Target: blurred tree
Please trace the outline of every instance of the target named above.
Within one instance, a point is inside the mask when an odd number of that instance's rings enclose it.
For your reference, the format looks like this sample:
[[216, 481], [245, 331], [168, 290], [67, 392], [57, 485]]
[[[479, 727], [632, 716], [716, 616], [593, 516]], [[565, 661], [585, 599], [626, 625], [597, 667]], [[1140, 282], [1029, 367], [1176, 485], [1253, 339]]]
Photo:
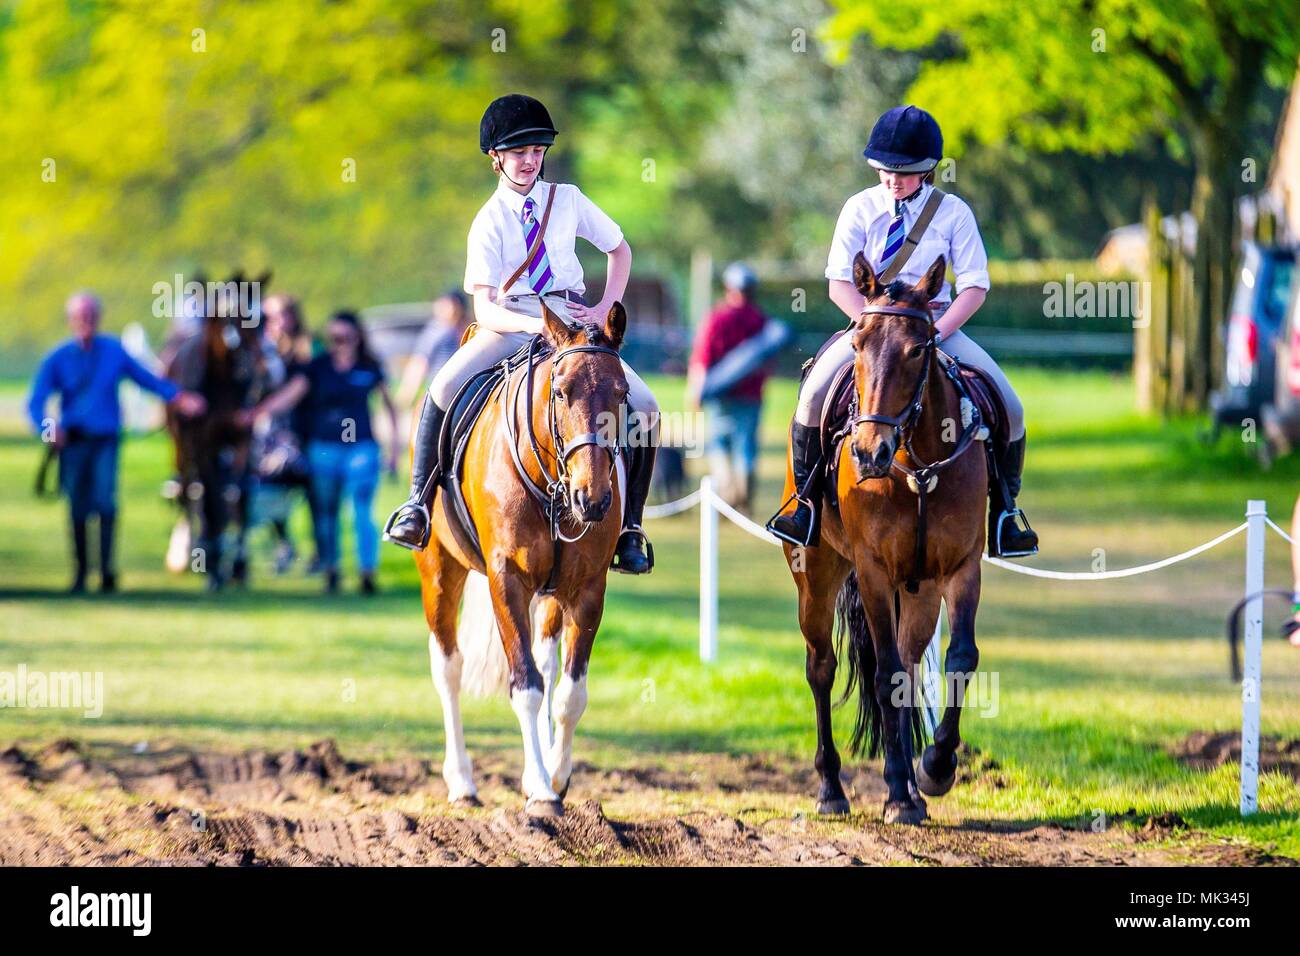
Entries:
[[931, 53], [912, 88], [911, 99], [945, 115], [947, 136], [991, 143], [1017, 142], [1038, 150], [1070, 149], [1092, 154], [1127, 152], [1154, 133], [1165, 136], [1173, 150], [1185, 150], [1195, 169], [1191, 203], [1198, 226], [1196, 284], [1200, 291], [1193, 361], [1193, 400], [1202, 408], [1214, 381], [1215, 333], [1230, 294], [1236, 198], [1263, 175], [1261, 157], [1248, 153], [1248, 135], [1263, 83], [1283, 87], [1294, 75], [1300, 48], [1300, 20], [1295, 5], [1268, 0], [1063, 0], [1050, 4], [1006, 4], [997, 0], [953, 0], [941, 5], [908, 6], [840, 0], [826, 31], [844, 56], [853, 37], [864, 33], [892, 46]]

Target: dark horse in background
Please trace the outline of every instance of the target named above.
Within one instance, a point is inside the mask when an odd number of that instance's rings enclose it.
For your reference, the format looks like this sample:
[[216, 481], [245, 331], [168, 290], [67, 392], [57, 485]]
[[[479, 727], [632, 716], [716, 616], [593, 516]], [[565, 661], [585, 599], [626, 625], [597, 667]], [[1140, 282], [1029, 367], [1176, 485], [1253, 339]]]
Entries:
[[[252, 431], [244, 414], [262, 398], [271, 385], [256, 308], [250, 309], [245, 282], [252, 281], [260, 288], [269, 280], [269, 272], [251, 281], [238, 272], [224, 283], [216, 283], [203, 299], [200, 331], [167, 345], [163, 357], [166, 377], [204, 396], [208, 412], [190, 420], [167, 411], [167, 428], [174, 442], [177, 479], [174, 490], [191, 543], [197, 542], [197, 550], [188, 549], [190, 570], [206, 572], [208, 590], [217, 591], [228, 581], [247, 583], [248, 567], [245, 538], [250, 523], [253, 486]], [[226, 535], [234, 525], [233, 546], [227, 549]]]

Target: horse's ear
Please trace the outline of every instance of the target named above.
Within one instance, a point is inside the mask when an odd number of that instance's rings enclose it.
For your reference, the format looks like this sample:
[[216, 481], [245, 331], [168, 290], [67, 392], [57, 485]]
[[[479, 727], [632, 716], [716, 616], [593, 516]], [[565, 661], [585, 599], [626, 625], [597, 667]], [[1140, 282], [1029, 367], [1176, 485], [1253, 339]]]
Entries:
[[620, 301], [615, 301], [607, 314], [605, 325], [605, 333], [615, 349], [619, 349], [623, 341], [627, 324], [627, 316], [625, 308]]
[[876, 276], [862, 252], [860, 250], [855, 256], [853, 263], [853, 278], [855, 286], [864, 297], [869, 300], [879, 295], [881, 291], [881, 286]]
[[542, 318], [546, 337], [554, 346], [563, 347], [571, 340], [573, 334], [572, 330], [564, 320], [549, 309], [543, 300], [541, 304]]
[[935, 261], [925, 275], [914, 287], [917, 292], [925, 296], [927, 301], [933, 300], [942, 288], [946, 271], [946, 258], [941, 254]]

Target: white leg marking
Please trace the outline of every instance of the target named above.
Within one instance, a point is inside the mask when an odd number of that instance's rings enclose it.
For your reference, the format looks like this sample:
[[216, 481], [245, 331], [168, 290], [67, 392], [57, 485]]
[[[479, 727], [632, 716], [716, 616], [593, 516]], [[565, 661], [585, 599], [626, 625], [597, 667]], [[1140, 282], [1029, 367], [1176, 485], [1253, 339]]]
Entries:
[[541, 750], [538, 726], [538, 720], [543, 700], [542, 691], [534, 689], [511, 691], [511, 703], [520, 724], [524, 747], [525, 767], [522, 779], [522, 788], [528, 800], [555, 801], [559, 799], [548, 783]]
[[574, 681], [567, 672], [561, 676], [555, 694], [556, 738], [549, 754], [548, 768], [553, 789], [559, 792], [566, 787], [572, 772], [572, 748], [575, 729], [586, 708], [588, 699], [586, 674]]
[[553, 725], [554, 713], [553, 699], [556, 679], [559, 667], [557, 647], [557, 639], [552, 635], [541, 634], [542, 625], [539, 621], [533, 645], [534, 658], [543, 679], [544, 697], [539, 717], [539, 731], [540, 743], [543, 753], [549, 752], [553, 745], [555, 737]]
[[447, 785], [449, 801], [477, 796], [477, 792], [472, 776], [472, 765], [466, 750], [460, 710], [460, 686], [463, 660], [458, 648], [451, 656], [445, 655], [435, 637], [431, 632], [429, 642], [432, 678], [442, 702], [446, 747], [443, 775]]

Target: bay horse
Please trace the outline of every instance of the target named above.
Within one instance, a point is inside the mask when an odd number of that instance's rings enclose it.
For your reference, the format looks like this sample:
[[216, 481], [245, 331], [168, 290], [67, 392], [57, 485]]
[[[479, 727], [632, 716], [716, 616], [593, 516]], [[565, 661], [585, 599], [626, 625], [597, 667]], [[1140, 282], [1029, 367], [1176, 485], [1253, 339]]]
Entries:
[[[850, 807], [839, 777], [841, 762], [832, 737], [831, 698], [838, 660], [832, 632], [838, 617], [841, 639], [847, 638], [849, 674], [843, 700], [857, 688], [858, 711], [851, 745], [855, 753], [884, 754], [885, 822], [918, 825], [928, 816], [922, 793], [938, 797], [954, 784], [963, 694], [979, 663], [974, 626], [980, 594], [988, 473], [974, 427], [964, 419], [960, 395], [936, 354], [935, 326], [928, 304], [942, 287], [946, 265], [942, 255], [915, 286], [896, 281], [883, 286], [861, 253], [854, 260], [854, 283], [865, 298], [864, 310], [845, 333], [854, 337], [853, 400], [835, 452], [822, 457], [838, 467], [823, 513], [821, 540], [813, 547], [783, 546], [797, 588], [799, 621], [806, 645], [806, 676], [814, 697], [818, 740], [815, 765], [820, 777], [817, 812], [847, 815]], [[913, 752], [925, 742], [914, 694], [920, 661], [935, 630], [942, 598], [949, 606], [951, 636], [945, 663], [949, 705], [914, 771]], [[794, 494], [794, 476], [788, 466], [784, 492]]]
[[[623, 305], [615, 302], [603, 324], [571, 325], [543, 306], [544, 340], [554, 351], [534, 366], [528, 361], [498, 384], [469, 434], [464, 447], [463, 499], [479, 538], [479, 555], [471, 552], [452, 529], [445, 481], [433, 500], [430, 543], [414, 555], [420, 575], [423, 606], [428, 627], [432, 677], [442, 703], [447, 748], [442, 772], [453, 804], [478, 805], [471, 763], [466, 751], [460, 709], [461, 677], [491, 669], [484, 657], [504, 651], [501, 690], [507, 690], [521, 729], [524, 753], [522, 787], [529, 816], [560, 816], [572, 771], [572, 747], [575, 728], [587, 705], [587, 666], [603, 612], [607, 573], [620, 531], [623, 493], [615, 476], [620, 447], [610, 429], [629, 391], [618, 352], [628, 323]], [[471, 570], [485, 575], [498, 638], [495, 649], [486, 641], [458, 641], [457, 612]], [[552, 514], [538, 496], [551, 493]], [[473, 613], [468, 595], [463, 615]], [[557, 659], [557, 643], [563, 651], [562, 666]]]
[[[210, 302], [205, 302], [200, 331], [174, 345], [164, 357], [164, 375], [184, 387], [202, 394], [208, 405], [205, 415], [187, 419], [167, 409], [166, 424], [174, 444], [177, 485], [175, 495], [191, 542], [197, 540], [209, 591], [219, 591], [228, 579], [240, 585], [247, 582], [248, 566], [245, 537], [249, 527], [253, 485], [251, 424], [245, 415], [269, 389], [270, 378], [258, 325], [261, 317], [246, 314], [239, 290], [244, 275], [237, 273], [226, 282], [217, 284]], [[223, 541], [232, 523], [236, 527], [233, 551], [228, 562]], [[269, 272], [254, 281], [260, 286], [268, 280]]]

